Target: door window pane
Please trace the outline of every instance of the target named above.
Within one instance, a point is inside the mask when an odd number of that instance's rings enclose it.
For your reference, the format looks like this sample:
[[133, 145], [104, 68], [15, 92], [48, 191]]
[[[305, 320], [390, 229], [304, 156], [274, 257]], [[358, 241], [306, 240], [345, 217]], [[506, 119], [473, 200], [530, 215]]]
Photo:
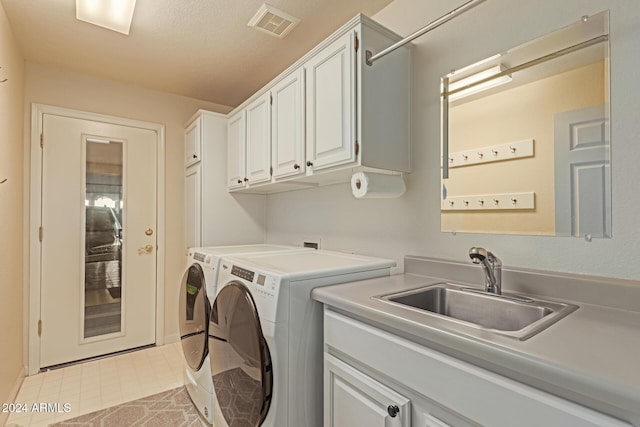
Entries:
[[123, 165], [123, 144], [119, 142], [97, 142], [86, 140], [85, 247], [84, 316], [84, 338], [120, 332], [122, 327], [122, 255], [123, 181], [122, 177]]

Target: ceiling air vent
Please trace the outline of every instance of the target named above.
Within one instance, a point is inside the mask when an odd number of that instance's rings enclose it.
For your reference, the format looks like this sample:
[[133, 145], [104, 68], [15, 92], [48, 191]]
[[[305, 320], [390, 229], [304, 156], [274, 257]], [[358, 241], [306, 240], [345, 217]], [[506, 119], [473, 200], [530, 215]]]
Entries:
[[282, 38], [294, 28], [300, 20], [265, 3], [260, 8], [254, 16], [249, 22], [248, 25], [276, 37]]

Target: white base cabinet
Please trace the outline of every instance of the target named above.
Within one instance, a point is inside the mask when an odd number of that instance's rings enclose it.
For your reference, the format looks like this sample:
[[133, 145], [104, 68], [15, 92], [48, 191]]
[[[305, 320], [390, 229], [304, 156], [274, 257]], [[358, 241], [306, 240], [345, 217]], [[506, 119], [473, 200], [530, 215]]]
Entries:
[[344, 362], [329, 354], [324, 354], [324, 381], [325, 385], [324, 394], [325, 408], [324, 412], [325, 426], [338, 427], [349, 427], [361, 425], [371, 427], [411, 427], [411, 412], [410, 401], [406, 398], [383, 384], [362, 373]]
[[[406, 421], [412, 426], [471, 426], [519, 427], [560, 426], [567, 427], [610, 426], [631, 426], [629, 424], [593, 410], [446, 355], [335, 312], [325, 307], [324, 323], [325, 359], [324, 395], [325, 399], [325, 426], [341, 426], [365, 425], [358, 422], [354, 424], [342, 423], [343, 419], [351, 421], [345, 414], [368, 412], [365, 419], [381, 419], [385, 404], [401, 406], [396, 402], [403, 402], [404, 408], [411, 407], [411, 421]], [[348, 386], [336, 386], [336, 381], [343, 379]], [[411, 401], [406, 402], [392, 393], [396, 393]], [[393, 426], [397, 424], [386, 423], [373, 425]], [[348, 394], [340, 389], [349, 389]]]

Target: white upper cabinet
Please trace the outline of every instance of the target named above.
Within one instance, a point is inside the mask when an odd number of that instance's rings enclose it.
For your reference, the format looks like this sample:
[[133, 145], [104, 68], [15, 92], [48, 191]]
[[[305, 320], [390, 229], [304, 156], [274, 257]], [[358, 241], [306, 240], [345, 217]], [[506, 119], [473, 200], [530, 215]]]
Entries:
[[[400, 37], [366, 17], [358, 15], [351, 20], [234, 111], [229, 120], [237, 120], [237, 114], [246, 113], [246, 173], [241, 175], [236, 164], [229, 166], [228, 190], [264, 193], [349, 181], [352, 172], [360, 170], [410, 172], [410, 47], [402, 47], [370, 66], [365, 63], [365, 51], [377, 53], [398, 41]], [[230, 127], [230, 146], [234, 151], [229, 160], [236, 163], [240, 154], [236, 132], [232, 135]]]
[[199, 120], [196, 120], [186, 129], [185, 134], [185, 167], [189, 166], [200, 161], [201, 159], [201, 125]]
[[304, 70], [300, 68], [275, 85], [271, 90], [271, 142], [272, 146], [271, 157], [271, 162], [273, 169], [273, 175], [275, 179], [303, 174], [305, 170], [304, 121]]
[[227, 128], [227, 187], [230, 189], [245, 187], [246, 172], [245, 167], [245, 111], [241, 110], [228, 119]]
[[306, 112], [307, 134], [307, 160], [314, 171], [355, 161], [356, 130], [355, 125], [355, 101], [356, 55], [354, 46], [357, 35], [355, 31], [350, 31], [316, 55], [304, 66], [307, 80]]
[[270, 97], [268, 92], [246, 107], [246, 179], [249, 184], [254, 184], [267, 181], [271, 179], [270, 169], [271, 153], [270, 155], [271, 144]]

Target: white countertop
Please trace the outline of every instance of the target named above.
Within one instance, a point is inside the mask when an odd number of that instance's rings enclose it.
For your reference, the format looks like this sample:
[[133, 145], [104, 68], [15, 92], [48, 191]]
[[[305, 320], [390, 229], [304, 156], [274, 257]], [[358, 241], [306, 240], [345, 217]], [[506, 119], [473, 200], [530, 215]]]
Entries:
[[534, 336], [524, 341], [457, 324], [436, 316], [425, 314], [373, 298], [379, 295], [393, 293], [441, 282], [440, 278], [411, 274], [404, 274], [314, 289], [312, 295], [314, 299], [329, 306], [333, 309], [387, 331], [497, 373], [636, 424], [640, 426], [640, 312], [572, 301], [580, 306], [576, 311]]

